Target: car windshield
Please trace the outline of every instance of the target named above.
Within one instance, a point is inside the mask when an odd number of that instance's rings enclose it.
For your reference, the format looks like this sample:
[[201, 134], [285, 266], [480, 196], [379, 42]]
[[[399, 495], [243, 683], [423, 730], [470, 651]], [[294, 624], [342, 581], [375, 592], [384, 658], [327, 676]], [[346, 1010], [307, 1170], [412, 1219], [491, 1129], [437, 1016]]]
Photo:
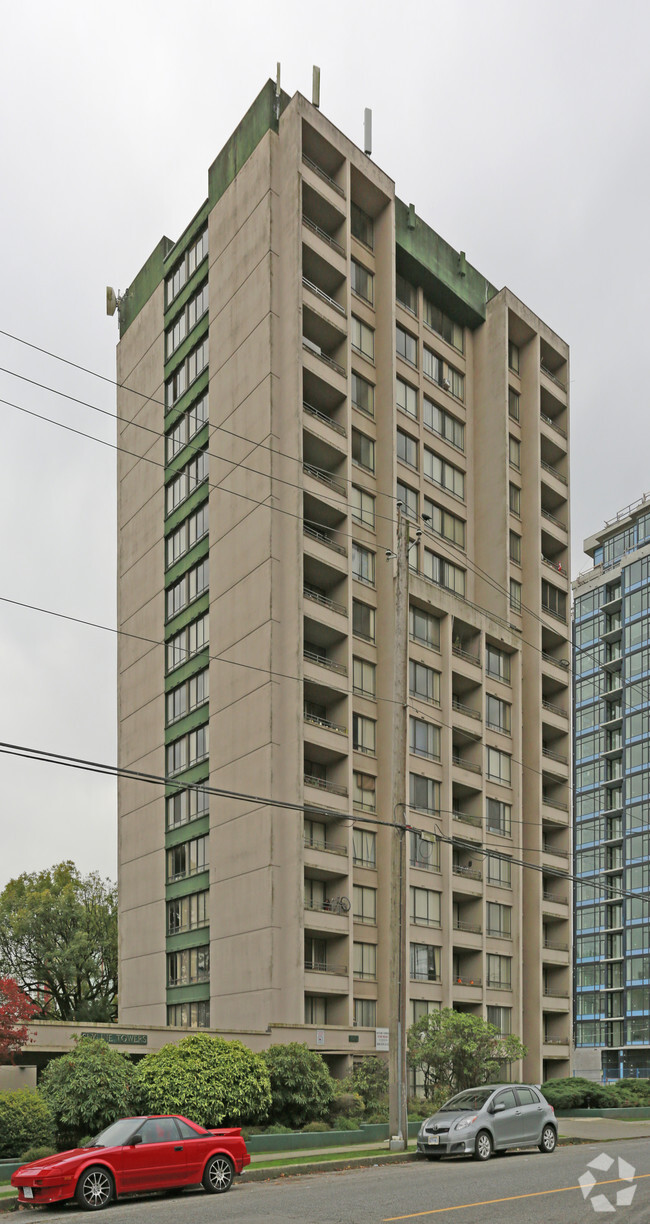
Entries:
[[118, 1120], [102, 1131], [86, 1146], [91, 1147], [110, 1147], [123, 1145], [128, 1141], [144, 1118], [139, 1117]]
[[483, 1089], [467, 1090], [454, 1097], [442, 1106], [440, 1112], [451, 1111], [449, 1112], [462, 1111], [474, 1111], [482, 1108], [486, 1103], [492, 1094], [493, 1088], [488, 1089]]

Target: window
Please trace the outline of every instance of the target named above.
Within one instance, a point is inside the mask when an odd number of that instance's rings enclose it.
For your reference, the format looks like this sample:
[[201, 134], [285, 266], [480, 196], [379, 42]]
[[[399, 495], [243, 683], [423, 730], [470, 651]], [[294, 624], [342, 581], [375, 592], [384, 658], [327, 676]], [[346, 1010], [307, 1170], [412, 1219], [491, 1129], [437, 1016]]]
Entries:
[[209, 617], [207, 613], [191, 623], [168, 640], [166, 645], [167, 665], [167, 670], [171, 671], [208, 645], [209, 639]]
[[423, 418], [425, 426], [443, 438], [460, 451], [464, 451], [464, 424], [445, 410], [424, 396], [423, 405]]
[[410, 741], [410, 753], [434, 760], [440, 760], [440, 728], [419, 718], [410, 715], [409, 723]]
[[371, 642], [375, 642], [375, 609], [370, 606], [355, 599], [353, 599], [352, 609], [353, 613], [353, 634]]
[[411, 659], [409, 663], [409, 691], [411, 696], [438, 705], [440, 704], [440, 673], [422, 663]]
[[417, 440], [413, 438], [398, 427], [397, 432], [397, 458], [417, 470], [418, 466], [418, 445]]
[[174, 1027], [197, 1028], [210, 1028], [210, 1007], [209, 1000], [205, 1000], [167, 1006], [167, 1025]]
[[400, 326], [396, 324], [396, 347], [397, 355], [401, 357], [413, 366], [417, 368], [417, 339]]
[[189, 461], [179, 473], [172, 478], [166, 486], [166, 514], [168, 515], [204, 481], [208, 479], [208, 457], [207, 450], [202, 450]]
[[374, 755], [376, 751], [376, 725], [375, 721], [359, 714], [353, 713], [353, 748], [358, 751]]
[[167, 878], [168, 882], [194, 875], [206, 869], [208, 864], [207, 860], [208, 834], [183, 843], [167, 850]]
[[509, 339], [508, 346], [508, 364], [510, 369], [518, 375], [520, 371], [519, 356], [520, 358], [519, 347], [511, 341]]
[[549, 612], [557, 618], [566, 622], [566, 596], [565, 592], [561, 591], [546, 580], [542, 579], [541, 595], [542, 605], [543, 609]]
[[400, 502], [403, 513], [410, 518], [417, 521], [419, 517], [418, 506], [418, 495], [417, 491], [409, 487], [401, 481], [397, 481], [396, 492], [396, 500]]
[[424, 503], [423, 522], [429, 521], [432, 531], [441, 537], [448, 540], [460, 548], [465, 549], [465, 535], [466, 525], [464, 520], [439, 506], [426, 497]]
[[509, 585], [510, 589], [510, 609], [518, 613], [521, 613], [522, 607], [522, 587], [521, 583], [511, 577]]
[[376, 945], [367, 943], [353, 942], [353, 974], [355, 978], [369, 980], [373, 981], [376, 980], [376, 954], [377, 952]]
[[418, 311], [417, 306], [417, 288], [409, 283], [403, 276], [398, 273], [396, 275], [396, 299], [403, 305], [413, 314], [417, 316]]
[[440, 893], [420, 887], [410, 886], [410, 921], [414, 923], [437, 927], [441, 927], [441, 897]]
[[520, 471], [521, 463], [521, 447], [520, 443], [513, 435], [509, 435], [509, 462], [511, 466]]
[[438, 1001], [418, 999], [410, 999], [411, 1015], [411, 1023], [414, 1024], [420, 1019], [431, 1014], [435, 1011], [440, 1010], [441, 1005]]
[[309, 995], [305, 994], [305, 1024], [323, 1025], [327, 1024], [327, 998], [320, 996]]
[[433, 582], [464, 597], [465, 593], [465, 570], [442, 558], [425, 548], [423, 559], [423, 574]]
[[353, 203], [351, 205], [351, 230], [352, 236], [369, 248], [373, 250], [374, 242], [374, 224], [372, 218], [357, 205]]
[[170, 776], [194, 765], [208, 756], [209, 748], [209, 729], [207, 724], [190, 732], [166, 746], [166, 756], [167, 774]]
[[431, 945], [410, 943], [410, 976], [411, 980], [434, 981], [440, 981], [440, 948]]
[[503, 1038], [511, 1034], [511, 1009], [506, 1007], [487, 1005], [487, 1022], [495, 1027]]
[[187, 281], [194, 273], [208, 252], [208, 232], [206, 227], [193, 242], [175, 266], [173, 271], [165, 280], [166, 291], [166, 303], [168, 307], [184, 286]]
[[521, 489], [510, 481], [509, 488], [509, 508], [511, 513], [520, 518], [521, 516]]
[[507, 785], [511, 785], [511, 759], [510, 755], [497, 749], [486, 746], [486, 772], [488, 779]]
[[491, 953], [487, 953], [486, 957], [487, 967], [487, 987], [506, 989], [511, 989], [511, 957]]
[[433, 482], [460, 499], [464, 501], [465, 491], [465, 477], [463, 471], [446, 461], [425, 446], [423, 464], [425, 476]]
[[166, 565], [169, 569], [178, 560], [202, 538], [208, 533], [209, 525], [208, 505], [207, 502], [192, 514], [166, 538]]
[[353, 886], [353, 917], [355, 921], [371, 924], [376, 924], [376, 889], [371, 887], [356, 885]]
[[167, 983], [169, 987], [209, 981], [209, 945], [197, 948], [193, 948], [167, 954]]
[[409, 833], [410, 861], [411, 867], [417, 867], [422, 869], [440, 871], [440, 844], [438, 839], [426, 837], [412, 829]]
[[511, 706], [506, 702], [492, 695], [486, 695], [486, 720], [487, 726], [493, 730], [500, 731], [510, 735], [511, 725]]
[[172, 935], [204, 926], [208, 924], [208, 904], [209, 890], [204, 891], [167, 902], [167, 934]]
[[208, 348], [208, 337], [206, 336], [196, 346], [165, 382], [165, 404], [168, 409], [174, 406], [187, 389], [191, 385], [207, 366], [209, 357]]
[[411, 604], [409, 610], [409, 631], [411, 639], [430, 647], [438, 649], [440, 645], [440, 622], [438, 618], [418, 607]]
[[351, 448], [353, 461], [370, 472], [374, 474], [375, 468], [375, 444], [373, 440], [365, 435], [352, 428], [352, 443]]
[[351, 319], [351, 341], [352, 347], [370, 360], [374, 362], [374, 330], [355, 316], [353, 315]]
[[352, 291], [373, 306], [374, 298], [374, 275], [354, 259], [351, 259], [351, 287]]
[[397, 407], [415, 419], [418, 417], [418, 394], [415, 388], [411, 386], [398, 377], [396, 381], [396, 399]]
[[352, 486], [351, 493], [351, 513], [353, 520], [374, 531], [375, 525], [375, 499], [373, 495], [356, 486]]
[[376, 811], [376, 777], [361, 772], [353, 771], [353, 805], [361, 808], [367, 811]]
[[209, 563], [206, 558], [189, 571], [177, 582], [167, 590], [166, 600], [167, 610], [167, 616], [169, 620], [208, 589]]
[[511, 530], [509, 532], [509, 552], [510, 560], [520, 565], [521, 565], [522, 552], [521, 547], [522, 542], [521, 537], [515, 532]]
[[372, 999], [359, 999], [355, 998], [353, 1001], [353, 1014], [355, 1026], [372, 1028], [376, 1027], [376, 1001]]
[[511, 938], [511, 916], [512, 912], [511, 907], [494, 902], [487, 901], [487, 934], [498, 937], [505, 938]]
[[353, 541], [352, 548], [352, 575], [357, 580], [374, 586], [375, 582], [375, 553]]
[[429, 813], [438, 813], [440, 808], [440, 783], [432, 779], [413, 773], [409, 773], [409, 807]]
[[353, 659], [353, 690], [355, 694], [367, 697], [374, 698], [376, 694], [376, 665], [372, 662], [356, 656]]
[[356, 373], [352, 372], [351, 377], [351, 399], [354, 406], [369, 416], [374, 418], [374, 393], [375, 389], [373, 385]]
[[199, 788], [191, 787], [177, 791], [166, 799], [166, 825], [168, 830], [173, 829], [207, 814], [209, 810], [209, 795]]
[[166, 712], [168, 725], [197, 708], [208, 700], [209, 694], [209, 670], [206, 668], [188, 680], [183, 682], [168, 693], [166, 699]]
[[486, 863], [486, 877], [487, 883], [502, 887], [511, 888], [511, 863], [510, 859], [494, 854], [487, 854], [485, 859]]
[[176, 318], [171, 326], [166, 331], [166, 359], [170, 358], [196, 324], [208, 310], [209, 298], [207, 279], [196, 293], [191, 297], [181, 312]]
[[354, 865], [376, 868], [376, 832], [354, 827], [353, 830], [353, 861]]
[[511, 387], [508, 388], [508, 411], [510, 418], [518, 422], [520, 419], [520, 395]]
[[425, 375], [438, 384], [442, 383], [444, 367], [443, 360], [424, 345], [423, 356], [423, 371]]
[[463, 352], [463, 327], [455, 322], [437, 306], [425, 297], [424, 302], [424, 320], [427, 325], [461, 353]]
[[486, 645], [486, 671], [487, 675], [500, 680], [506, 683], [510, 683], [510, 658], [509, 654], [488, 642]]
[[511, 806], [499, 800], [491, 798], [487, 798], [486, 803], [486, 823], [487, 831], [502, 836], [511, 837]]

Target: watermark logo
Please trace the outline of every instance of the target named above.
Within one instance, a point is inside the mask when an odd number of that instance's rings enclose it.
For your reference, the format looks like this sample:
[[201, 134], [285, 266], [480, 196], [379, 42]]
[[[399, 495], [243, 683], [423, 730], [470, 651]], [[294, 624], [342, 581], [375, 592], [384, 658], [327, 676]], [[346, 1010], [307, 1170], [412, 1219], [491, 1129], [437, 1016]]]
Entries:
[[[605, 1173], [610, 1171], [615, 1162], [613, 1158], [603, 1152], [587, 1165], [587, 1170], [578, 1180], [584, 1199], [589, 1199], [595, 1212], [602, 1213], [606, 1212], [612, 1213], [621, 1207], [631, 1206], [637, 1187], [636, 1183], [630, 1185], [617, 1191], [614, 1202], [604, 1194], [592, 1195], [592, 1191], [597, 1182], [597, 1178], [591, 1170]], [[618, 1161], [618, 1179], [628, 1182], [633, 1183], [635, 1175], [635, 1168], [619, 1156]]]

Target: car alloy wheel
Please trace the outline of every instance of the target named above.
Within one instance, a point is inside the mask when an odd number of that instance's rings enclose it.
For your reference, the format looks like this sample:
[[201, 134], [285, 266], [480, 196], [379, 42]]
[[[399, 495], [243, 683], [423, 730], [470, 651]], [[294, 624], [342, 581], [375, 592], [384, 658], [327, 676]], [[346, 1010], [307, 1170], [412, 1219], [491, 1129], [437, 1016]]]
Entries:
[[224, 1155], [217, 1155], [211, 1159], [206, 1167], [203, 1178], [203, 1187], [210, 1193], [225, 1193], [231, 1188], [234, 1174], [234, 1167], [230, 1158]]
[[113, 1196], [113, 1185], [111, 1175], [102, 1167], [92, 1167], [84, 1171], [77, 1185], [75, 1196], [78, 1203], [84, 1210], [100, 1210], [109, 1204]]
[[475, 1159], [482, 1161], [486, 1161], [491, 1157], [493, 1147], [490, 1135], [486, 1130], [481, 1130], [476, 1137], [475, 1144]]
[[541, 1153], [550, 1154], [555, 1150], [557, 1139], [555, 1128], [549, 1124], [543, 1128], [541, 1139], [539, 1146]]

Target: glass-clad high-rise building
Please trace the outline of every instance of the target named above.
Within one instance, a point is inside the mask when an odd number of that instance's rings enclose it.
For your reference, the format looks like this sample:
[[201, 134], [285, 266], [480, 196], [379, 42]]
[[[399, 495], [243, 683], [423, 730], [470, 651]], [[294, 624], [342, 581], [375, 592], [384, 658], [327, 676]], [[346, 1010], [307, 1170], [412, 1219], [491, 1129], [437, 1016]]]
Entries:
[[593, 560], [593, 568], [583, 573], [574, 584], [575, 871], [580, 878], [575, 895], [575, 1034], [577, 1071], [601, 1071], [606, 1078], [650, 1074], [650, 499], [646, 496], [618, 513], [601, 531], [585, 540], [585, 551]]

